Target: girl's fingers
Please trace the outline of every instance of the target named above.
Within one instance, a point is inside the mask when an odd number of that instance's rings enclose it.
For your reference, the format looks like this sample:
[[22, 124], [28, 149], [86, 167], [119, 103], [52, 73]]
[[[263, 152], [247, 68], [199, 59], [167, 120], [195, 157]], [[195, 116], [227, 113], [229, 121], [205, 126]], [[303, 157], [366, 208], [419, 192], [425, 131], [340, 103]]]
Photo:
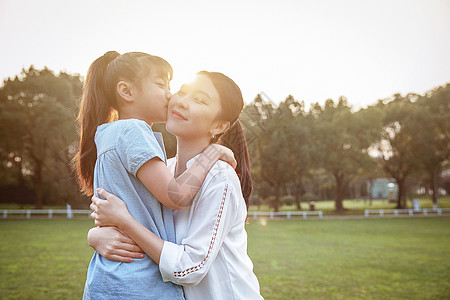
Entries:
[[133, 252], [145, 252], [135, 243], [136, 242], [132, 239], [125, 233], [121, 230], [117, 228], [114, 229], [119, 233], [119, 237], [118, 239], [120, 243], [121, 241], [121, 247], [126, 250]]
[[143, 252], [139, 246], [125, 243], [124, 243], [120, 245], [120, 248], [123, 250], [134, 253], [143, 253]]
[[236, 159], [235, 161], [234, 159], [231, 165], [233, 169], [236, 169], [237, 165]]
[[129, 237], [125, 235], [121, 235], [119, 240], [124, 243], [135, 245], [137, 244]]
[[131, 262], [133, 258], [134, 259], [142, 259], [144, 256], [144, 254], [139, 252], [133, 251], [124, 250], [125, 245], [121, 244], [120, 244], [115, 247], [121, 247], [119, 248], [114, 248], [104, 252], [102, 255], [104, 257], [111, 260], [123, 262]]
[[99, 188], [96, 189], [96, 190], [99, 196], [103, 197], [105, 199], [110, 199], [108, 198], [112, 195], [103, 189]]
[[114, 251], [114, 255], [116, 255], [125, 258], [134, 258], [139, 259], [144, 257], [143, 253], [131, 251], [129, 251], [121, 249], [116, 249], [118, 250]]
[[113, 261], [117, 261], [121, 262], [128, 263], [132, 262], [133, 259], [129, 257], [124, 257], [117, 255], [111, 255], [109, 256], [105, 256], [105, 258], [106, 258]]
[[102, 199], [99, 198], [95, 195], [94, 194], [91, 198], [91, 202], [95, 205], [98, 205], [100, 200]]

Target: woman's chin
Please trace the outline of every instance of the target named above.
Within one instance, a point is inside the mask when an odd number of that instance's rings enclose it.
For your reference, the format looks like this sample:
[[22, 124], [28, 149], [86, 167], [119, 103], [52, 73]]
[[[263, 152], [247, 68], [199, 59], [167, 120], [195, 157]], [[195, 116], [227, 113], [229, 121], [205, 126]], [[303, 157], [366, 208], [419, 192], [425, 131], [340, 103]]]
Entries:
[[182, 126], [179, 125], [181, 124], [175, 124], [178, 122], [175, 122], [169, 118], [166, 123], [166, 130], [170, 133], [176, 136], [182, 134]]

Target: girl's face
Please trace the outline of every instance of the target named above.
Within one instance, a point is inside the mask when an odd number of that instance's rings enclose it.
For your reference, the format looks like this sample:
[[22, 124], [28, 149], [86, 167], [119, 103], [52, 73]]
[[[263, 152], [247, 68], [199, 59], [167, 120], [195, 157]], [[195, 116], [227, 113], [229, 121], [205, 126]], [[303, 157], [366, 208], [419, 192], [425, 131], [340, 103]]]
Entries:
[[138, 115], [148, 123], [161, 122], [165, 122], [167, 119], [167, 108], [170, 97], [172, 96], [169, 89], [168, 79], [160, 76], [152, 74], [144, 78], [134, 85], [133, 91], [133, 98], [136, 104], [135, 109], [136, 114]]
[[214, 132], [220, 122], [217, 119], [220, 113], [221, 107], [219, 95], [210, 79], [204, 75], [198, 75], [192, 83], [184, 84], [178, 92], [171, 97], [168, 107], [168, 114], [166, 126], [167, 130], [178, 137], [197, 139], [200, 138], [210, 140], [213, 133], [218, 134]]

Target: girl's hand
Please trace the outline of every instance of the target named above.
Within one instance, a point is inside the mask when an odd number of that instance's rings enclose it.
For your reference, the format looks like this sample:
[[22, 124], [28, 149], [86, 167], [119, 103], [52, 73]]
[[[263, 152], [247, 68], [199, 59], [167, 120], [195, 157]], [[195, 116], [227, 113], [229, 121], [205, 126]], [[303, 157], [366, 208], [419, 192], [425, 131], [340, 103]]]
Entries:
[[93, 248], [101, 255], [107, 259], [122, 262], [131, 262], [135, 258], [142, 258], [144, 257], [142, 249], [130, 238], [126, 234], [116, 227], [100, 227], [90, 229], [88, 236], [88, 244]]
[[105, 200], [101, 199], [94, 195], [91, 199], [91, 203], [90, 208], [93, 212], [90, 217], [95, 220], [95, 226], [115, 226], [120, 228], [131, 218], [132, 218], [127, 209], [125, 202], [120, 199], [114, 195], [109, 193], [102, 189], [97, 189], [98, 195], [106, 199]]
[[221, 154], [220, 155], [219, 159], [228, 163], [235, 169], [237, 165], [237, 162], [234, 156], [234, 153], [228, 148], [222, 145], [216, 144], [211, 144], [206, 148], [210, 148], [214, 151], [216, 151]]

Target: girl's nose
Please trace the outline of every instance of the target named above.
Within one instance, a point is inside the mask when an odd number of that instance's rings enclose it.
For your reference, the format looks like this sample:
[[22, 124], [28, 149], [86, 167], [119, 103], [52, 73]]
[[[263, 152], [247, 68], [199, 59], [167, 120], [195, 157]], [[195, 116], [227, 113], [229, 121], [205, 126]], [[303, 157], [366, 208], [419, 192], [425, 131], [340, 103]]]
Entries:
[[166, 98], [168, 102], [171, 98], [172, 96], [172, 92], [171, 94], [170, 90], [167, 89], [166, 94]]

